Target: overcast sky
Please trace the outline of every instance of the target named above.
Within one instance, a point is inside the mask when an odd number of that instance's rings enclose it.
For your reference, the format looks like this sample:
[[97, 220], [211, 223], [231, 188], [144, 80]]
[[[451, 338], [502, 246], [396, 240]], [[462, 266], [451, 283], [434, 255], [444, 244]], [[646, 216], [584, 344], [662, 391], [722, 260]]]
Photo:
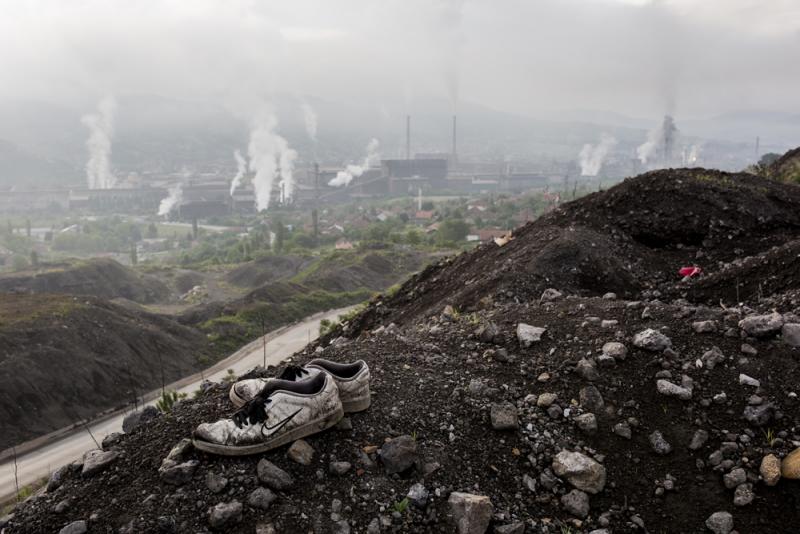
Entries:
[[800, 0], [288, 0], [280, 1], [232, 0], [0, 0], [0, 99], [32, 98], [83, 105], [106, 94], [145, 93], [196, 99], [209, 99], [230, 105], [275, 92], [323, 97], [329, 100], [401, 107], [416, 98], [433, 96], [482, 104], [497, 109], [534, 115], [572, 108], [612, 110], [631, 115], [657, 116], [668, 110], [682, 116], [707, 116], [738, 109], [765, 109], [800, 112]]

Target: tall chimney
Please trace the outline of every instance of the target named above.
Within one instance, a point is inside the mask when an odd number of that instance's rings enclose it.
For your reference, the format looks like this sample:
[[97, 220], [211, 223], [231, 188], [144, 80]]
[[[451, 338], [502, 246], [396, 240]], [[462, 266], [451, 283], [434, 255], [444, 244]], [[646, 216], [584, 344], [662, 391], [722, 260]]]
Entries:
[[453, 122], [452, 126], [453, 130], [452, 135], [452, 158], [454, 165], [457, 161], [457, 120], [456, 115], [453, 115]]
[[411, 159], [411, 134], [410, 130], [411, 126], [411, 120], [410, 115], [407, 115], [406, 126], [406, 159], [409, 160]]

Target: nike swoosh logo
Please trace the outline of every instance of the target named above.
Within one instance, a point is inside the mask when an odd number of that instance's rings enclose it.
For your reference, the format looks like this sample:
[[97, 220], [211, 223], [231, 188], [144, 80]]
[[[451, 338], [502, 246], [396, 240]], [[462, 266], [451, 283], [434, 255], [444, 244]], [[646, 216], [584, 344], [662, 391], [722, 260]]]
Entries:
[[[302, 411], [302, 407], [281, 421], [272, 426], [268, 426], [265, 422], [262, 426], [261, 433], [263, 437], [269, 437], [275, 433], [279, 430], [289, 422], [297, 415]], [[267, 429], [268, 433], [263, 432]]]

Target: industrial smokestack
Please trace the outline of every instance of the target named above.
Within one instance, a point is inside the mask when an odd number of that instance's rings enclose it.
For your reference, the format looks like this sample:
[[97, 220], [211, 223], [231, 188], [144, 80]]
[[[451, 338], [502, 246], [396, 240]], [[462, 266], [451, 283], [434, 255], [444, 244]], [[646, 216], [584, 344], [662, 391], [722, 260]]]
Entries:
[[411, 124], [411, 120], [410, 115], [407, 115], [406, 126], [406, 159], [409, 160], [411, 159], [411, 130], [410, 132]]
[[457, 163], [457, 119], [456, 115], [453, 115], [453, 122], [452, 126], [453, 130], [452, 135], [452, 157], [453, 163]]

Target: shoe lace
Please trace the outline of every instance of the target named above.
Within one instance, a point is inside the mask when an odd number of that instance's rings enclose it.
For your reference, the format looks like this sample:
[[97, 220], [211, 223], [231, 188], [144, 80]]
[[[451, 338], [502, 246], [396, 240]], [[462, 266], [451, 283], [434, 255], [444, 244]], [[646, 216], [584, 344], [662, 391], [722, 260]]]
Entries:
[[267, 405], [273, 400], [268, 396], [264, 397], [257, 395], [233, 414], [232, 419], [239, 429], [248, 424], [265, 423], [267, 415], [266, 409]]
[[309, 375], [310, 374], [308, 370], [300, 366], [296, 365], [287, 365], [284, 369], [278, 376], [277, 378], [284, 380], [291, 381], [295, 381], [301, 378], [305, 375]]

